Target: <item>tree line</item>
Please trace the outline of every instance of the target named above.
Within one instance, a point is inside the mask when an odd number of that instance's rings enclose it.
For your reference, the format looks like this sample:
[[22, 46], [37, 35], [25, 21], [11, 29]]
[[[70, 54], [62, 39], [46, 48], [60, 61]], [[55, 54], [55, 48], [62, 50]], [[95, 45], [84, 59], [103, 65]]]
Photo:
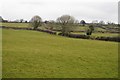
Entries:
[[[76, 26], [80, 24], [80, 25], [84, 26], [88, 25], [86, 26], [88, 27], [86, 31], [86, 35], [92, 35], [92, 34], [95, 29], [93, 28], [98, 27], [106, 26], [105, 22], [103, 21], [99, 21], [99, 22], [96, 20], [92, 21], [92, 23], [87, 23], [83, 20], [80, 21], [80, 22], [72, 16], [68, 15], [63, 15], [59, 17], [55, 20], [57, 21], [50, 20], [52, 21], [44, 21], [45, 24], [51, 23], [55, 23], [61, 26], [61, 34], [63, 35], [67, 35], [72, 31], [74, 31], [72, 27], [76, 28], [73, 26]], [[40, 16], [36, 15], [37, 16], [33, 16], [30, 21], [30, 23], [34, 30], [35, 29], [36, 29], [43, 24], [42, 18]], [[107, 21], [107, 25], [112, 26], [110, 25], [115, 26], [120, 26], [116, 24], [109, 21], [108, 23]], [[52, 30], [52, 26], [50, 29]]]
[[[50, 23], [55, 23], [60, 25], [61, 27], [61, 34], [63, 35], [67, 35], [73, 30], [71, 26], [78, 25], [78, 24], [84, 26], [86, 26], [87, 24], [88, 28], [86, 31], [86, 35], [91, 35], [93, 33], [94, 29], [95, 26], [99, 27], [105, 25], [106, 25], [104, 21], [99, 21], [99, 22], [96, 20], [92, 21], [92, 23], [86, 23], [85, 20], [81, 20], [80, 22], [72, 16], [68, 15], [63, 15], [57, 18], [56, 21], [50, 20], [51, 21], [47, 21], [47, 20], [43, 22], [41, 17], [37, 15], [33, 16], [29, 22], [30, 26], [34, 28], [32, 29], [36, 29], [41, 26], [42, 26], [43, 23], [47, 24]], [[18, 22], [23, 23], [23, 22], [27, 23], [28, 22], [23, 19], [20, 19], [12, 22]], [[0, 16], [0, 22], [7, 22], [9, 21], [5, 20]], [[109, 25], [116, 25], [116, 24], [109, 21], [109, 22], [106, 23]], [[52, 26], [50, 29], [52, 30]]]
[[[71, 32], [72, 28], [71, 26], [72, 26], [80, 24], [83, 26], [87, 25], [85, 24], [89, 25], [87, 30], [86, 31], [86, 35], [91, 35], [92, 34], [94, 30], [94, 26], [97, 26], [98, 25], [96, 21], [92, 22], [94, 23], [89, 24], [87, 23], [83, 20], [82, 19], [79, 24], [79, 21], [74, 18], [73, 16], [67, 15], [63, 15], [59, 17], [55, 20], [57, 21], [49, 21], [51, 22], [47, 21], [43, 22], [46, 24], [51, 23], [56, 23], [60, 25], [61, 25], [61, 34], [63, 35], [67, 35]], [[36, 15], [37, 16], [32, 17], [30, 21], [31, 28], [32, 27], [34, 28], [32, 29], [37, 29], [39, 27], [43, 24], [42, 19], [41, 17]], [[105, 25], [104, 21], [100, 21], [99, 25], [100, 24], [101, 25]]]

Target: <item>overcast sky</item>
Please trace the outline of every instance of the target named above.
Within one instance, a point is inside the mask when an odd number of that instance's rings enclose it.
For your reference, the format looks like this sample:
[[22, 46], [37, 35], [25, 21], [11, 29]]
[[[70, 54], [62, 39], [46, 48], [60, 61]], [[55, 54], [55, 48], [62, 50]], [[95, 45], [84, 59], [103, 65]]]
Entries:
[[67, 14], [74, 16], [76, 19], [81, 20], [85, 20], [87, 22], [92, 22], [94, 20], [99, 20], [97, 21], [104, 20], [105, 22], [109, 21], [117, 23], [118, 21], [118, 1], [120, 0], [0, 0], [0, 4], [3, 4], [1, 5], [0, 6], [0, 17], [1, 15], [4, 19], [13, 20], [20, 19], [24, 19], [29, 21], [34, 15], [39, 15], [43, 20], [56, 20], [56, 18], [62, 15]]

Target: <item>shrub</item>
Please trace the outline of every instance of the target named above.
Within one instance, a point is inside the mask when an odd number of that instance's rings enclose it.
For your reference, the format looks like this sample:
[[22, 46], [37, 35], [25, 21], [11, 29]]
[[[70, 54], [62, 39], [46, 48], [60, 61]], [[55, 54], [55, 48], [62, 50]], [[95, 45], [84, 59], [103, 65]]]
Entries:
[[42, 21], [41, 17], [38, 16], [34, 16], [30, 21], [30, 25], [34, 28], [32, 29], [36, 29], [40, 26], [41, 26]]
[[94, 26], [92, 25], [91, 24], [86, 32], [86, 35], [92, 35], [92, 33], [94, 30]]

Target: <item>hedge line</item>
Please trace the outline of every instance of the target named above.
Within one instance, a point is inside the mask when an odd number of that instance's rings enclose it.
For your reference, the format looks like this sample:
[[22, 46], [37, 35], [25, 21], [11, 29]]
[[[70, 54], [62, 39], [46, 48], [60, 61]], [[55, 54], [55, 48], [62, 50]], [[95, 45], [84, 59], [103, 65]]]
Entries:
[[[18, 27], [12, 27], [0, 26], [0, 28], [9, 29], [22, 30], [34, 30], [34, 29], [30, 28]], [[51, 34], [56, 34], [56, 32], [54, 31], [47, 30], [35, 29], [36, 30], [34, 31], [38, 31], [45, 32]]]
[[57, 35], [65, 36], [73, 38], [79, 38], [86, 39], [97, 40], [110, 41], [120, 42], [120, 37], [119, 36], [115, 37], [107, 37], [101, 36], [97, 37], [93, 37], [86, 35], [74, 34], [66, 34], [66, 35], [61, 33]]
[[[72, 38], [77, 38], [88, 39], [97, 40], [110, 41], [120, 42], [120, 36], [114, 37], [103, 37], [105, 36], [98, 37], [92, 37], [87, 35], [73, 34], [64, 34], [60, 33], [57, 35], [64, 36]], [[10, 29], [21, 30], [33, 30], [35, 29], [29, 28], [24, 28], [12, 27], [0, 26], [0, 28]], [[57, 33], [57, 32], [49, 30], [45, 30], [37, 29], [34, 31], [38, 31], [45, 32], [47, 33], [56, 35]]]

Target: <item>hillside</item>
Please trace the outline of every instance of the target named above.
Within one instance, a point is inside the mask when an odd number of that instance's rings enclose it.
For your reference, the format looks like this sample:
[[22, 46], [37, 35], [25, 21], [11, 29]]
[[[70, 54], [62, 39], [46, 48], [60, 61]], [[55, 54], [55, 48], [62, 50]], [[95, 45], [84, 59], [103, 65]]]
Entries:
[[25, 77], [34, 78], [61, 78], [110, 78], [116, 78], [118, 74], [118, 43], [114, 42], [109, 42], [92, 40], [76, 39], [63, 37], [61, 36], [51, 35], [46, 33], [33, 31], [19, 30], [9, 30], [3, 29], [3, 35], [2, 33], [3, 39], [3, 78], [27, 78]]

